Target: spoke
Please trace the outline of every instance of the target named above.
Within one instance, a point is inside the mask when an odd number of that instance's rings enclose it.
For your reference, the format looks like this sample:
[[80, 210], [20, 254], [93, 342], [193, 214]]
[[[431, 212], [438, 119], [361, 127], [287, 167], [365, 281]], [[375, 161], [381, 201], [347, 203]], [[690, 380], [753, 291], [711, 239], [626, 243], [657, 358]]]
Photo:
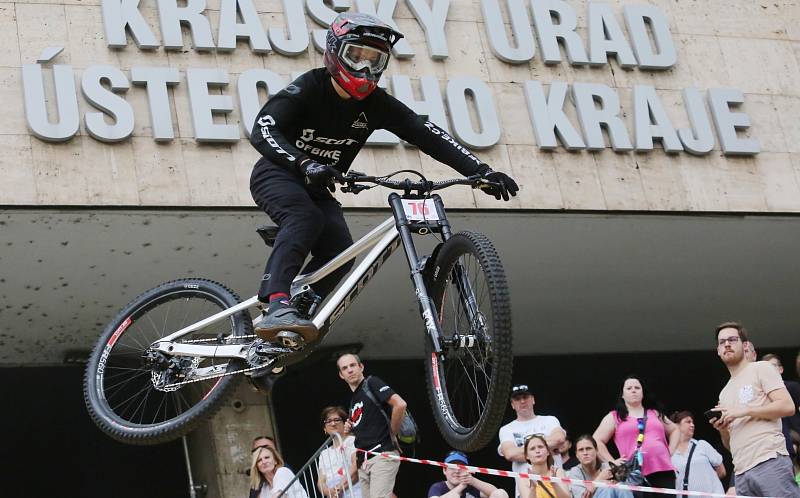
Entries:
[[189, 314], [189, 309], [190, 307], [188, 306], [189, 300], [192, 298], [187, 298], [186, 301], [187, 306], [186, 307], [187, 309], [182, 320], [179, 322], [178, 326], [178, 330], [182, 329], [185, 325]]
[[[115, 358], [120, 357], [140, 357], [145, 348], [141, 347], [135, 347], [124, 343], [121, 341], [114, 345], [114, 353], [113, 355]], [[130, 350], [130, 352], [120, 351], [125, 349]]]
[[[469, 354], [473, 361], [472, 362], [473, 368], [477, 366], [481, 362], [478, 362], [473, 354], [472, 348], [466, 348]], [[487, 371], [483, 368], [479, 368], [479, 369], [488, 380], [491, 377], [485, 372]]]
[[167, 412], [166, 408], [165, 403], [168, 397], [167, 395], [163, 396], [162, 395], [162, 399], [157, 408], [152, 420], [151, 424], [155, 424], [162, 407], [163, 405], [165, 409], [165, 420], [166, 418]]
[[[143, 393], [150, 391], [151, 387], [148, 381], [141, 389], [124, 400], [118, 404], [117, 403], [117, 408], [121, 408], [126, 405], [133, 401], [137, 397]], [[119, 415], [122, 416], [121, 412]]]
[[150, 314], [148, 313], [144, 315], [150, 323], [157, 338], [161, 336], [157, 327]]
[[149, 373], [149, 371], [141, 368], [126, 367], [112, 366], [107, 366], [105, 371], [111, 370], [132, 371]]
[[[142, 344], [137, 337], [138, 336], [132, 332], [139, 330], [138, 331], [145, 335], [137, 322], [134, 322], [130, 328], [123, 337], [127, 341], [131, 341], [136, 343], [136, 347], [128, 346], [126, 347], [136, 350], [140, 351], [144, 351], [147, 347]], [[147, 344], [148, 346], [153, 341], [149, 341]]]
[[173, 302], [174, 301], [170, 301], [167, 309], [165, 314], [162, 328], [162, 332], [167, 330], [167, 326], [169, 314], [170, 313]]
[[[149, 376], [149, 372], [141, 372], [137, 374], [129, 377], [128, 376], [127, 380], [123, 380], [110, 385], [104, 381], [105, 390], [110, 391], [118, 387], [124, 386], [132, 381], [137, 379], [145, 375]], [[122, 375], [121, 373], [117, 375]]]
[[[135, 417], [136, 413], [138, 412], [140, 408], [143, 408], [153, 389], [148, 389], [144, 396], [144, 397], [132, 414], [131, 418]], [[142, 413], [139, 419], [139, 423], [142, 424], [143, 418], [144, 420], [145, 411], [146, 410], [142, 409]]]
[[183, 413], [183, 405], [187, 406], [187, 409], [191, 407], [191, 404], [185, 399], [182, 388], [181, 390], [175, 391], [176, 397], [176, 412], [179, 414]]

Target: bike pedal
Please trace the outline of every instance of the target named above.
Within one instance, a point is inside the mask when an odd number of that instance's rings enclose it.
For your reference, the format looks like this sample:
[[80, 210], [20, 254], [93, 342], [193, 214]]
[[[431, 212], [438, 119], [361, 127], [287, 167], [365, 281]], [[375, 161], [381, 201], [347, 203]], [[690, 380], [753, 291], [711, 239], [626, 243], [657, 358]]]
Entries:
[[281, 331], [276, 334], [275, 339], [278, 343], [285, 347], [293, 349], [300, 349], [305, 345], [305, 341], [301, 335], [297, 333], [290, 331]]

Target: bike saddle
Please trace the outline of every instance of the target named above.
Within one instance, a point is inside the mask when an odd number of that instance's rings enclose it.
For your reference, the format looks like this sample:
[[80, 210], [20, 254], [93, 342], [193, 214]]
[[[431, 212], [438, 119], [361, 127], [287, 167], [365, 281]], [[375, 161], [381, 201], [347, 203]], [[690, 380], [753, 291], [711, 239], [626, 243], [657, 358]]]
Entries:
[[263, 225], [256, 229], [257, 233], [261, 236], [267, 246], [272, 247], [274, 243], [278, 233], [279, 227], [272, 225]]

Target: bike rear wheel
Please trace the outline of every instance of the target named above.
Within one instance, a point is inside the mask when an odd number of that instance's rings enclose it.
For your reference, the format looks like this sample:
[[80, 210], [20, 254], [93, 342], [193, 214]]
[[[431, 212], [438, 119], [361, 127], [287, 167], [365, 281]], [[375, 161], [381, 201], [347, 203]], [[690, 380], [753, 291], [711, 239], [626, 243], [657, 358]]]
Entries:
[[[163, 284], [140, 295], [125, 307], [106, 327], [88, 361], [84, 379], [84, 397], [90, 416], [101, 430], [118, 441], [133, 444], [157, 444], [178, 438], [186, 434], [215, 412], [235, 386], [240, 376], [232, 375], [186, 383], [192, 373], [210, 367], [216, 367], [227, 373], [245, 367], [245, 363], [237, 359], [189, 357], [165, 357], [159, 366], [143, 359], [150, 345], [158, 339], [239, 303], [237, 295], [219, 283], [201, 279], [182, 279]], [[244, 342], [241, 337], [252, 335], [252, 322], [245, 311], [180, 338], [175, 342], [201, 344], [233, 344]]]
[[432, 269], [428, 274], [428, 291], [438, 313], [441, 354], [435, 352], [430, 339], [426, 341], [426, 371], [429, 399], [438, 428], [449, 445], [464, 451], [476, 451], [496, 438], [505, 410], [511, 382], [512, 368], [512, 340], [510, 298], [505, 274], [498, 255], [490, 240], [482, 234], [466, 231], [454, 235], [441, 246]]

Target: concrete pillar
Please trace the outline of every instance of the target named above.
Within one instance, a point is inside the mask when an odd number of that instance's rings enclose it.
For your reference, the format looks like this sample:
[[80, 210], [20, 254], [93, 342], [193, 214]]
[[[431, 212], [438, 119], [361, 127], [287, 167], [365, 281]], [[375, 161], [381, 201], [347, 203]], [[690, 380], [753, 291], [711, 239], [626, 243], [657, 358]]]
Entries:
[[205, 494], [198, 492], [197, 498], [240, 498], [247, 495], [249, 479], [246, 472], [249, 468], [251, 460], [251, 440], [257, 435], [266, 435], [276, 437], [273, 409], [270, 398], [252, 387], [247, 381], [243, 380], [232, 395], [212, 419], [191, 434], [188, 439], [189, 451], [193, 477], [195, 485], [207, 485]]

